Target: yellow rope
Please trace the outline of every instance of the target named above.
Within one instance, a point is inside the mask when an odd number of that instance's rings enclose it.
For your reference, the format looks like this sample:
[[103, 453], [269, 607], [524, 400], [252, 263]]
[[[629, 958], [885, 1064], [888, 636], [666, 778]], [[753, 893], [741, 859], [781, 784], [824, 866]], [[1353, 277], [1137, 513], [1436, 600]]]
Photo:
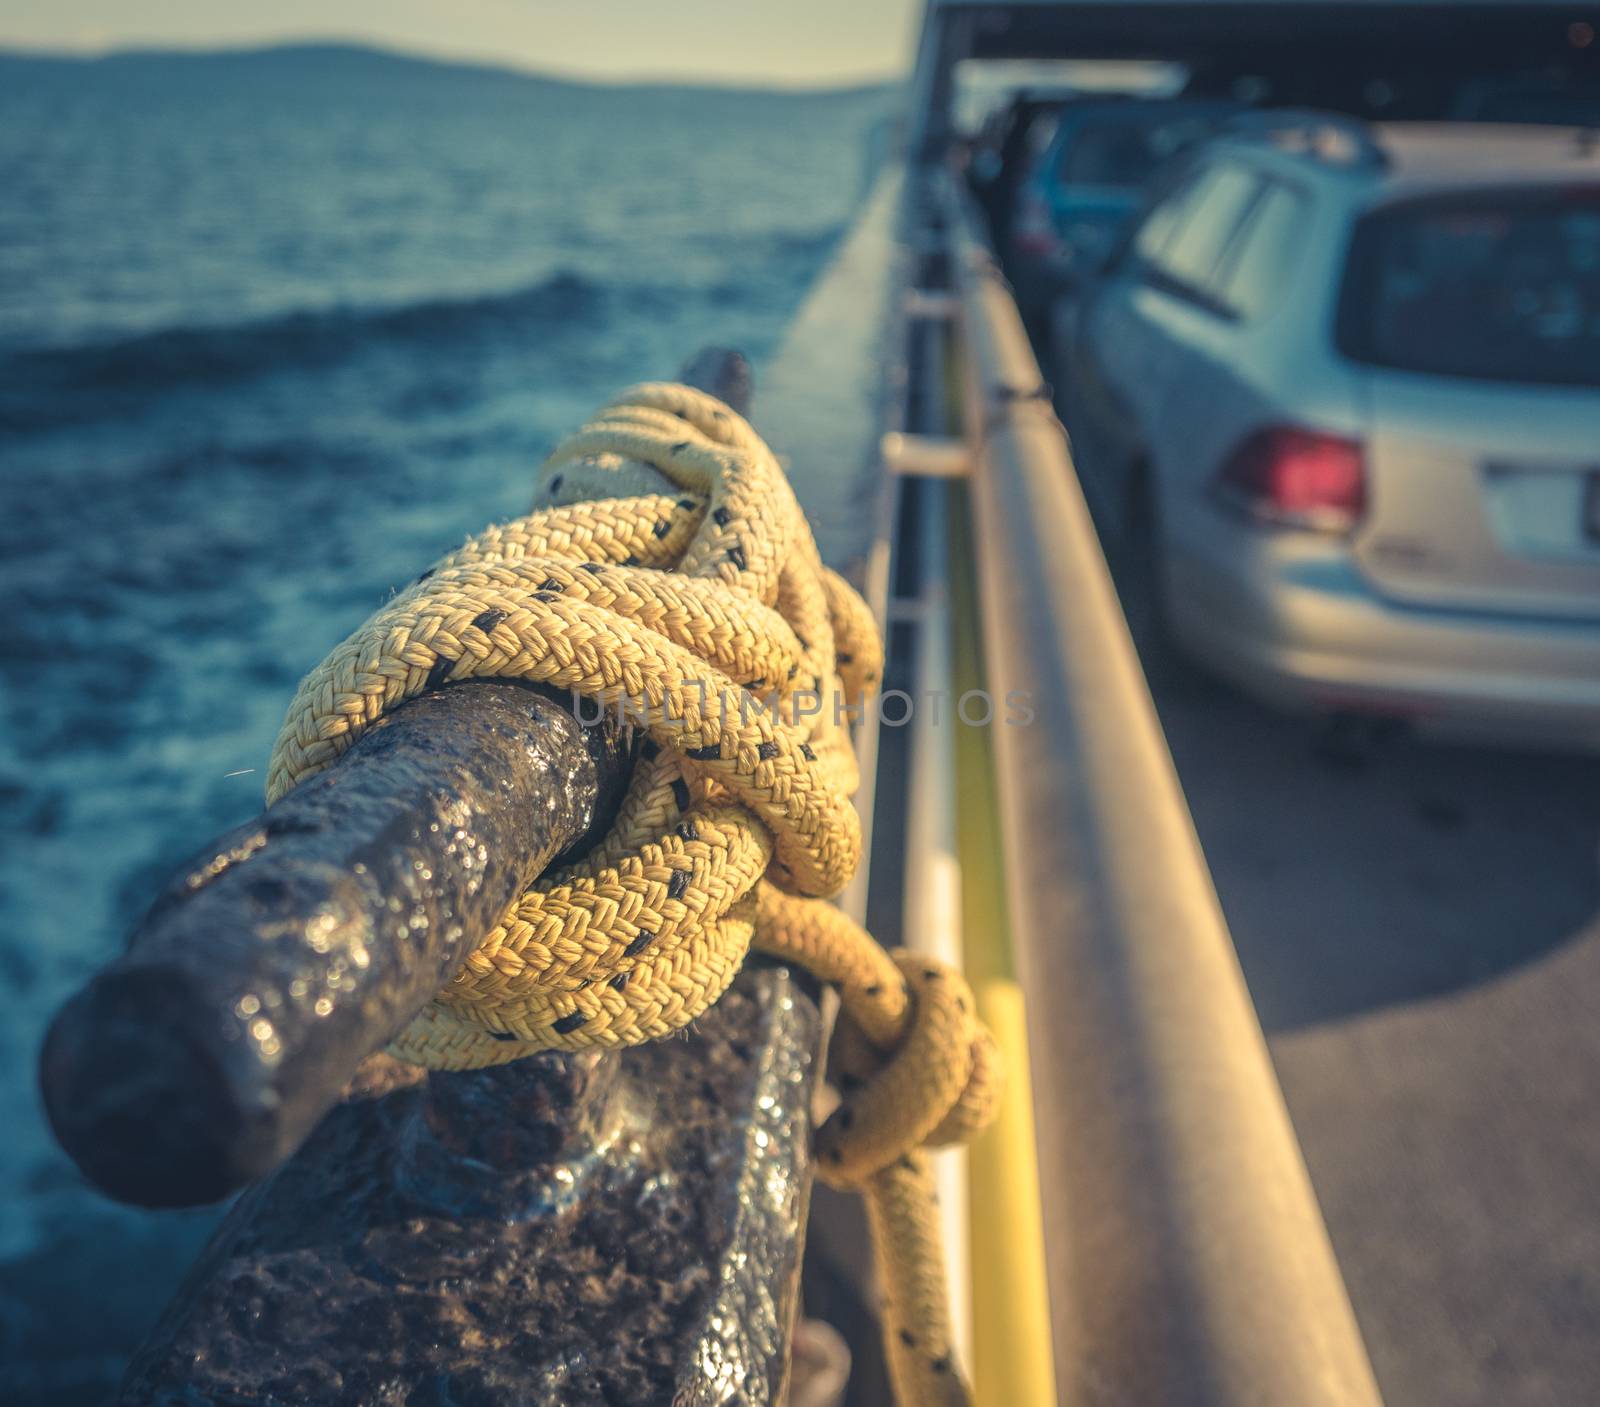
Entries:
[[903, 950], [890, 955], [826, 899], [846, 884], [860, 861], [860, 826], [849, 800], [858, 779], [844, 720], [877, 681], [883, 658], [874, 623], [859, 595], [821, 562], [808, 526], [772, 452], [741, 417], [713, 397], [677, 384], [633, 386], [555, 450], [543, 469], [546, 496], [557, 497], [563, 476], [635, 462], [653, 466], [677, 492], [569, 502], [484, 531], [378, 612], [302, 681], [273, 751], [267, 790], [273, 801], [333, 760], [390, 708], [445, 681], [507, 676], [551, 684], [639, 720], [648, 740], [612, 831], [577, 864], [541, 879], [514, 902], [437, 999], [391, 1046], [398, 1057], [439, 1069], [493, 1066], [539, 1049], [630, 1045], [661, 1037], [691, 1022], [724, 992], [751, 946], [799, 964], [840, 990], [842, 1015], [831, 1076], [841, 1101], [816, 1133], [821, 1176], [866, 1195], [882, 1274], [887, 1351], [900, 1403], [967, 1403], [968, 1389], [954, 1365], [931, 1182], [921, 1148], [967, 1139], [986, 1122], [998, 1098], [999, 1060], [961, 974]]

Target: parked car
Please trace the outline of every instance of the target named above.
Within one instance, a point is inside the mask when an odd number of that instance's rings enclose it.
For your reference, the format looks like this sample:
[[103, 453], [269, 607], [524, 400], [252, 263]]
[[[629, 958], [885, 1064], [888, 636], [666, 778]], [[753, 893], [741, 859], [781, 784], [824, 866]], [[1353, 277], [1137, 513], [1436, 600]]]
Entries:
[[1305, 709], [1362, 710], [1509, 733], [1600, 740], [1600, 155], [1590, 134], [1557, 128], [1452, 125], [1367, 127], [1350, 119], [1256, 114], [1163, 173], [1154, 198], [1073, 324], [1064, 410], [1082, 480], [1107, 541], [1135, 632], [1154, 661], [1170, 644], [1265, 698]]
[[1072, 91], [1055, 88], [1026, 88], [1017, 90], [988, 116], [974, 140], [970, 174], [974, 190], [989, 222], [992, 240], [997, 248], [1004, 248], [1008, 239], [1018, 186], [1052, 133], [1056, 113], [1074, 97]]
[[1036, 155], [1017, 192], [1014, 216], [996, 238], [1022, 313], [1036, 327], [1053, 303], [1077, 287], [1084, 272], [1102, 262], [1142, 200], [1144, 186], [1154, 172], [1184, 147], [1207, 134], [1217, 120], [1239, 107], [1235, 102], [1098, 96], [1079, 98], [1058, 108], [1049, 140]]

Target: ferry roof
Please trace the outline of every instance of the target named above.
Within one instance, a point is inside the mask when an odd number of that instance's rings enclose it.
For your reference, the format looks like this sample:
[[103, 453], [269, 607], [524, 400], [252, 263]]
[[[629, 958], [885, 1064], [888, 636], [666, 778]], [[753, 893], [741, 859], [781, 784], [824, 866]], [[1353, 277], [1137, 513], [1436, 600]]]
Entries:
[[1545, 0], [1455, 0], [1450, 4], [1382, 0], [1096, 0], [1021, 3], [1017, 0], [927, 0], [912, 89], [914, 148], [929, 155], [944, 129], [953, 66], [966, 59], [1151, 59], [1172, 62], [1206, 74], [1282, 74], [1302, 83], [1319, 75], [1359, 72], [1462, 76], [1562, 69], [1574, 75], [1600, 75], [1600, 23], [1593, 9]]
[[[1320, 58], [1325, 40], [1352, 47], [1413, 50], [1425, 53], [1477, 51], [1505, 58], [1508, 42], [1522, 61], [1558, 62], [1585, 46], [1573, 26], [1596, 18], [1570, 3], [1548, 3], [1544, 0], [1456, 0], [1449, 4], [1386, 0], [1227, 0], [1223, 3], [1182, 0], [1057, 0], [1053, 3], [1019, 3], [1015, 0], [928, 0], [927, 17], [931, 22], [964, 15], [972, 20], [966, 58], [1044, 58], [1139, 57], [1175, 59], [1215, 59], [1258, 48], [1297, 53], [1301, 62]], [[1587, 48], [1600, 47], [1591, 27]]]

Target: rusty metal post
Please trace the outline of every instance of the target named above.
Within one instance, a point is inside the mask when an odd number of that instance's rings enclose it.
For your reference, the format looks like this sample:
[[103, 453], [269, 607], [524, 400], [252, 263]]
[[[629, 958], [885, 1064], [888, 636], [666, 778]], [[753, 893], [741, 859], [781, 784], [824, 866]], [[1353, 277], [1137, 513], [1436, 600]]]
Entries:
[[470, 682], [419, 697], [379, 723], [336, 764], [251, 821], [207, 846], [171, 881], [133, 935], [129, 948], [64, 1007], [47, 1035], [40, 1066], [45, 1102], [58, 1139], [92, 1181], [116, 1198], [150, 1206], [180, 1206], [215, 1200], [279, 1164], [328, 1110], [363, 1059], [392, 1038], [440, 987], [521, 886], [606, 817], [627, 771], [628, 747], [615, 723], [585, 728], [559, 699], [514, 683]]
[[782, 1403], [810, 1182], [809, 1121], [823, 1029], [814, 994], [786, 969], [753, 962], [685, 1038], [644, 1046], [600, 1061], [541, 1055], [489, 1072], [378, 1084], [335, 1109], [292, 1160], [239, 1201], [129, 1370], [119, 1400], [125, 1404], [338, 1407], [348, 1403], [472, 1403], [476, 1407], [577, 1407], [581, 1404], [772, 1405]]

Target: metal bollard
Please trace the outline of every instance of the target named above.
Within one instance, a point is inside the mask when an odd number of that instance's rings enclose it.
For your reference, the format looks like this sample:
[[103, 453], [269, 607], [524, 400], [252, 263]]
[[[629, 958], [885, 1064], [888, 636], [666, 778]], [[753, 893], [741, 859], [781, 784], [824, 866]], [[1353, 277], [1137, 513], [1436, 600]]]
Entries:
[[810, 1182], [810, 1103], [819, 1071], [822, 1024], [814, 994], [786, 969], [754, 962], [686, 1037], [601, 1057], [540, 1055], [496, 1070], [394, 1083], [393, 1067], [334, 1111], [288, 1164], [240, 1200], [126, 1375], [120, 1402], [168, 1407], [335, 1407], [347, 1403], [473, 1404], [477, 1407], [575, 1407], [623, 1402], [698, 1407], [734, 1402], [760, 1407], [783, 1401]]
[[[472, 681], [442, 688], [395, 709], [335, 763], [253, 820], [210, 843], [175, 877], [134, 933], [127, 952], [92, 979], [56, 1016], [40, 1058], [44, 1102], [59, 1141], [91, 1180], [113, 1197], [152, 1207], [214, 1201], [278, 1165], [336, 1101], [362, 1060], [389, 1041], [422, 1008], [515, 896], [551, 862], [607, 825], [630, 771], [630, 733], [612, 718], [584, 727], [563, 696], [509, 681]], [[691, 361], [685, 375], [736, 403], [749, 399], [749, 367], [740, 354], [709, 349]]]
[[[47, 1105], [61, 1141], [95, 1182], [124, 1199], [166, 1206], [213, 1199], [266, 1172], [237, 1202], [125, 1376], [121, 1400], [128, 1404], [577, 1403], [776, 1404], [784, 1397], [811, 1172], [809, 1128], [824, 1029], [814, 988], [784, 967], [753, 960], [723, 999], [681, 1038], [618, 1053], [545, 1054], [486, 1071], [429, 1074], [372, 1053], [424, 1005], [520, 886], [609, 823], [632, 761], [631, 737], [613, 721], [582, 727], [563, 698], [512, 682], [469, 681], [397, 708], [331, 767], [186, 865], [138, 929], [129, 948], [57, 1016], [41, 1062]], [[743, 358], [711, 350], [691, 361], [685, 376], [742, 408], [750, 385]]]

